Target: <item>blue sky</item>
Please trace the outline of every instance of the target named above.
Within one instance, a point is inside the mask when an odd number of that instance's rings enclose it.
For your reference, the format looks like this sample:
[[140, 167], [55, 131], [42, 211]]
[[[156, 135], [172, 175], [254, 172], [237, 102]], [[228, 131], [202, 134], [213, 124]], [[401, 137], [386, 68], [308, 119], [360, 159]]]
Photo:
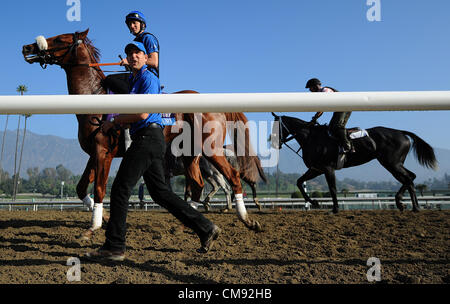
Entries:
[[[22, 45], [32, 43], [37, 35], [52, 36], [90, 29], [89, 36], [102, 53], [102, 62], [116, 62], [124, 47], [132, 38], [124, 24], [124, 17], [130, 10], [140, 10], [146, 15], [150, 31], [158, 37], [161, 45], [160, 63], [162, 83], [167, 93], [190, 88], [203, 93], [264, 92], [305, 92], [304, 85], [309, 78], [318, 77], [324, 84], [332, 86], [341, 91], [393, 91], [450, 90], [450, 17], [450, 0], [419, 1], [401, 0], [381, 0], [381, 22], [369, 22], [365, 16], [369, 7], [364, 0], [316, 0], [312, 1], [294, 0], [263, 1], [259, 0], [231, 0], [151, 1], [81, 0], [81, 22], [69, 22], [65, 16], [69, 8], [65, 0], [25, 0], [4, 2], [0, 15], [0, 27], [2, 31], [2, 79], [0, 86], [0, 95], [14, 95], [18, 84], [27, 84], [30, 94], [67, 94], [65, 74], [58, 66], [50, 66], [43, 71], [38, 64], [30, 65], [24, 61], [21, 52]], [[448, 131], [449, 111], [436, 111], [422, 112], [410, 111], [406, 112], [353, 112], [348, 125], [367, 128], [379, 125], [415, 132], [435, 147], [450, 149], [450, 136]], [[29, 130], [39, 134], [50, 134], [68, 138], [77, 138], [77, 123], [74, 115], [34, 115], [29, 120]], [[247, 113], [250, 120], [272, 120], [270, 113]], [[314, 113], [283, 113], [305, 119], [312, 117]], [[12, 116], [9, 123], [9, 130], [17, 127], [17, 118]], [[327, 113], [318, 121], [325, 124], [330, 118], [332, 113]], [[4, 129], [5, 115], [0, 115], [0, 130]]]

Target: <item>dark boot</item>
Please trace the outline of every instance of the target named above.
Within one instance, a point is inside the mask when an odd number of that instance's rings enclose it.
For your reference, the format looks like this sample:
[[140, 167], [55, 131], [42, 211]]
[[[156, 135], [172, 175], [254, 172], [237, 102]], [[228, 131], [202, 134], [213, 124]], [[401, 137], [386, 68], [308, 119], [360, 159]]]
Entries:
[[350, 152], [354, 152], [351, 142], [347, 136], [345, 128], [336, 128], [335, 131], [335, 136], [337, 137], [342, 148], [344, 153]]

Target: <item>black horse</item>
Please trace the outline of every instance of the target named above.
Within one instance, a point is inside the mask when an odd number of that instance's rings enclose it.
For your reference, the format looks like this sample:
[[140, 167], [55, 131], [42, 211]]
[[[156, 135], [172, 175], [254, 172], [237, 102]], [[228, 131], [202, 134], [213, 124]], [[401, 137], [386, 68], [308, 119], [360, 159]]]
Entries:
[[[437, 163], [433, 148], [419, 137], [411, 132], [381, 127], [367, 129], [368, 136], [363, 137], [352, 140], [356, 152], [347, 154], [343, 162], [343, 168], [359, 166], [376, 158], [402, 185], [395, 197], [396, 205], [401, 212], [405, 208], [401, 202], [405, 190], [409, 191], [414, 212], [420, 211], [413, 182], [417, 175], [404, 167], [404, 162], [411, 146], [410, 137], [412, 141], [412, 146], [419, 163], [428, 168], [437, 169]], [[272, 113], [279, 125], [275, 125], [271, 137], [274, 148], [280, 149], [282, 145], [295, 138], [303, 151], [303, 161], [309, 170], [297, 180], [297, 185], [307, 202], [311, 203], [313, 207], [318, 207], [318, 202], [310, 198], [302, 187], [303, 183], [325, 173], [325, 175], [333, 202], [333, 213], [337, 213], [339, 209], [336, 193], [335, 171], [337, 167], [339, 151], [339, 146], [337, 140], [330, 136], [326, 125], [313, 125], [300, 119], [286, 116], [278, 116]]]

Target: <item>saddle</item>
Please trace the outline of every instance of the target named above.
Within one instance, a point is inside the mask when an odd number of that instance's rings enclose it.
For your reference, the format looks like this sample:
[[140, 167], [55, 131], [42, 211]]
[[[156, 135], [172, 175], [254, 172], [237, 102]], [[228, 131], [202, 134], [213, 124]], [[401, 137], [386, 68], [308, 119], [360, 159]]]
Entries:
[[[353, 127], [355, 128], [350, 128], [346, 129], [346, 135], [350, 140], [351, 141], [355, 139], [366, 137], [368, 136], [368, 132], [365, 130], [358, 127]], [[344, 164], [346, 160], [347, 156], [344, 152], [343, 153], [344, 149], [340, 144], [339, 147], [339, 151], [337, 157], [335, 169], [339, 170], [339, 169], [343, 168]], [[329, 129], [328, 128], [328, 133], [330, 137], [339, 142], [338, 138], [332, 134], [331, 130]]]
[[364, 137], [368, 136], [368, 132], [364, 129], [362, 129], [358, 127], [356, 127], [352, 128], [346, 129], [347, 132], [347, 136], [351, 139], [355, 139]]
[[[358, 127], [353, 127], [355, 128], [348, 128], [346, 129], [346, 133], [347, 137], [351, 140], [361, 138], [368, 136], [369, 136], [367, 131]], [[330, 137], [336, 140], [337, 140], [336, 136], [331, 132], [330, 128], [328, 128], [327, 132]]]

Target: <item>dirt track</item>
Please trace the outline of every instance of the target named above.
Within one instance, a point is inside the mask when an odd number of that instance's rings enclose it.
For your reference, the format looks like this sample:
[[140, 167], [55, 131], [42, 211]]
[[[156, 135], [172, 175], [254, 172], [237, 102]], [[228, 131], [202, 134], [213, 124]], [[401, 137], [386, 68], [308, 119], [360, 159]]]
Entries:
[[[264, 225], [265, 231], [257, 234], [249, 231], [238, 221], [235, 214], [210, 213], [206, 215], [223, 229], [223, 233], [210, 253], [203, 255], [195, 252], [199, 245], [198, 238], [182, 227], [170, 214], [161, 211], [141, 212], [130, 212], [128, 219], [127, 259], [121, 263], [105, 263], [101, 264], [82, 262], [81, 283], [286, 283], [367, 283], [366, 274], [369, 268], [366, 264], [370, 256], [381, 259], [381, 276], [384, 283], [450, 283], [450, 262], [449, 258], [450, 238], [450, 211], [430, 211], [424, 210], [419, 213], [392, 211], [342, 211], [337, 216], [325, 211], [269, 211], [250, 214]], [[76, 239], [88, 225], [91, 213], [50, 211], [29, 212], [21, 211], [0, 211], [0, 283], [68, 283], [66, 273], [69, 268], [66, 264], [68, 257], [78, 257], [87, 251], [97, 248], [104, 239], [104, 230], [96, 234], [92, 242], [81, 242]]]

